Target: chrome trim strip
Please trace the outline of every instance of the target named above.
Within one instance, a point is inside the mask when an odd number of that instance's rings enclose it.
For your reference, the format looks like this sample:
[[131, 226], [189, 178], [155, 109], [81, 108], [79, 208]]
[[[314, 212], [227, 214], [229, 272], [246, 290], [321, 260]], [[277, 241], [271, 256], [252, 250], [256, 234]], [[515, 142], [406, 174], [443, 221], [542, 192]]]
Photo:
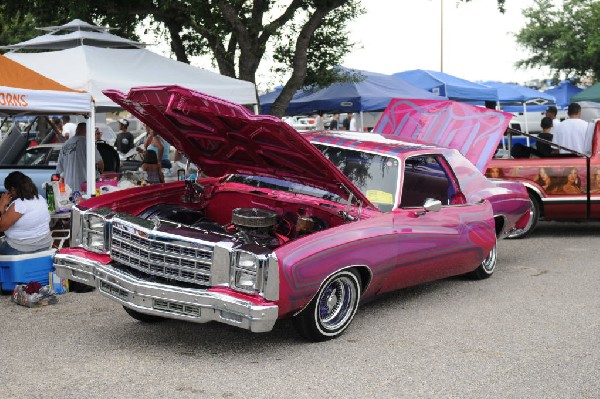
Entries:
[[567, 198], [546, 197], [542, 197], [542, 201], [548, 203], [583, 203], [587, 203], [587, 197], [585, 196], [571, 196]]
[[[129, 308], [145, 314], [200, 323], [216, 321], [257, 332], [266, 332], [272, 329], [278, 316], [278, 305], [257, 305], [251, 302], [220, 293], [198, 288], [185, 288], [144, 281], [107, 265], [72, 255], [64, 254], [58, 254], [55, 258], [55, 266], [60, 276], [64, 278], [79, 275], [87, 277], [87, 284], [96, 286], [101, 294]], [[81, 281], [78, 277], [73, 279]]]
[[263, 273], [264, 278], [263, 295], [266, 300], [276, 301], [279, 300], [279, 263], [275, 253], [272, 253], [268, 256], [266, 269]]
[[83, 233], [82, 228], [82, 215], [83, 211], [77, 206], [73, 206], [71, 210], [71, 222], [70, 243], [70, 247], [80, 246]]

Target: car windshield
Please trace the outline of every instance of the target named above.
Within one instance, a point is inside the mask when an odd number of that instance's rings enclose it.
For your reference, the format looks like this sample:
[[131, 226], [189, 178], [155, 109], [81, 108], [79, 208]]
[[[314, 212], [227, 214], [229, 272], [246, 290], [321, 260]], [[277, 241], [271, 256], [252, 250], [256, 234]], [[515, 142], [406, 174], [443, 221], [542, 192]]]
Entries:
[[396, 197], [399, 172], [399, 161], [395, 158], [388, 157], [356, 150], [315, 144], [315, 145], [344, 175], [348, 177], [357, 188], [374, 204], [383, 212], [391, 211], [396, 203], [395, 198]]
[[297, 183], [290, 182], [274, 178], [234, 174], [229, 176], [226, 181], [240, 183], [259, 188], [266, 188], [274, 190], [307, 195], [340, 203], [344, 202], [343, 198], [327, 191], [304, 185]]
[[47, 155], [51, 148], [44, 147], [42, 148], [31, 148], [26, 151], [20, 158], [17, 162], [17, 165], [43, 165], [46, 159]]

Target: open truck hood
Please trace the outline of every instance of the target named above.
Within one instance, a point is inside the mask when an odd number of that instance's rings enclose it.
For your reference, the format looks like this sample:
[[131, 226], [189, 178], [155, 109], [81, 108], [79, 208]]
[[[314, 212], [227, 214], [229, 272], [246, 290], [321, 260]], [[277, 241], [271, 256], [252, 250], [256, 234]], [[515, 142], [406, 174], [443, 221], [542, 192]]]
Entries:
[[177, 86], [135, 87], [127, 94], [114, 90], [105, 90], [104, 94], [157, 132], [198, 166], [207, 176], [217, 177], [229, 174], [240, 174], [271, 177], [319, 188], [349, 199], [352, 195], [362, 201], [364, 205], [374, 207], [350, 180], [292, 127], [275, 116], [253, 114], [241, 105]]
[[483, 173], [484, 173], [497, 148], [498, 144], [510, 121], [512, 114], [452, 101], [442, 100], [423, 100], [393, 99], [389, 104], [375, 127], [374, 132], [455, 149], [460, 152]]

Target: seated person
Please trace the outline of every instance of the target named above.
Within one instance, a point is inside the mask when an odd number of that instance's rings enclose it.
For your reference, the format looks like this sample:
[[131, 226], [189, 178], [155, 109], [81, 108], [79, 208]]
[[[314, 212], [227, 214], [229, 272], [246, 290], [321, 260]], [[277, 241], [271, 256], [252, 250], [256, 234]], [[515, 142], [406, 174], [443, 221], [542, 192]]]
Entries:
[[49, 229], [50, 217], [46, 201], [38, 192], [36, 186], [29, 177], [18, 171], [14, 171], [7, 176], [4, 183], [7, 192], [0, 197], [0, 231], [5, 233], [6, 239], [0, 246], [0, 255], [14, 255], [42, 251], [50, 249], [52, 242], [51, 234]]
[[[552, 141], [554, 135], [550, 133], [553, 127], [553, 123], [552, 119], [548, 117], [544, 117], [541, 121], [542, 132], [537, 136], [540, 138], [548, 141]], [[539, 141], [535, 143], [538, 154], [545, 157], [550, 156], [552, 152], [552, 148], [550, 144], [544, 143]]]

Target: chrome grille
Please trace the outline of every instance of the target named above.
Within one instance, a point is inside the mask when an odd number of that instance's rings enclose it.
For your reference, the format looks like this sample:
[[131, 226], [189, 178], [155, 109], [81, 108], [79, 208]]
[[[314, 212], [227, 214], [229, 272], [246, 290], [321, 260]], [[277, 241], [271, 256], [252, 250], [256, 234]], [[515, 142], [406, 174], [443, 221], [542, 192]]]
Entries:
[[122, 226], [118, 223], [113, 223], [112, 227], [111, 250], [111, 258], [120, 264], [151, 275], [205, 286], [209, 284], [213, 252], [213, 246], [180, 241], [176, 243], [162, 241], [170, 238], [160, 237], [157, 233], [150, 237], [142, 237], [143, 232], [132, 234], [131, 230], [138, 231]]

